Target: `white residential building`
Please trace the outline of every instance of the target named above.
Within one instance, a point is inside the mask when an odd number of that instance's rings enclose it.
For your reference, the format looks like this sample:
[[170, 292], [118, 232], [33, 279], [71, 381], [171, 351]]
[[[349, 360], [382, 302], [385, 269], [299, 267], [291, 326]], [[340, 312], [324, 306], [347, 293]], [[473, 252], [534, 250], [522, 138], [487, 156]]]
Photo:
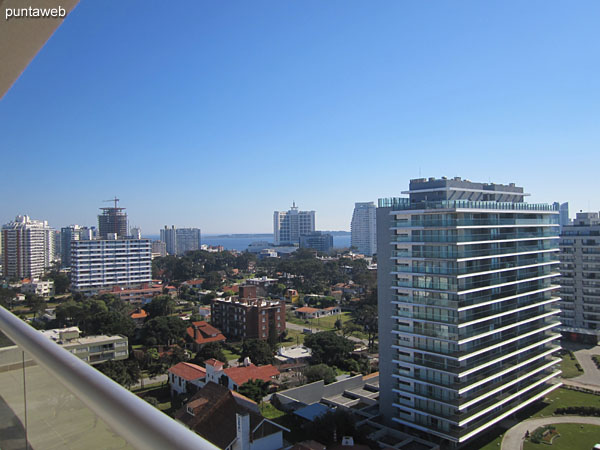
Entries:
[[378, 287], [380, 370], [380, 412], [387, 421], [439, 436], [455, 447], [544, 396], [562, 384], [553, 380], [561, 372], [554, 366], [561, 360], [554, 355], [559, 350], [558, 265], [559, 210], [554, 205], [525, 203], [523, 188], [510, 184], [476, 183], [458, 178], [418, 179], [410, 181], [409, 198], [380, 199], [377, 211], [378, 241]]
[[48, 297], [54, 295], [54, 280], [44, 280], [34, 279], [23, 283], [21, 287], [21, 292], [25, 294], [33, 294], [44, 297]]
[[2, 243], [3, 271], [4, 277], [12, 279], [33, 278], [41, 277], [54, 260], [54, 230], [48, 226], [47, 221], [32, 220], [27, 215], [17, 216], [13, 222], [3, 225], [2, 230]]
[[300, 239], [300, 235], [309, 234], [315, 231], [315, 211], [299, 211], [294, 202], [290, 210], [286, 211], [274, 211], [273, 221], [274, 225], [274, 245], [290, 245], [299, 244]]
[[95, 292], [115, 286], [134, 286], [151, 281], [151, 241], [147, 239], [110, 239], [106, 240], [84, 240], [72, 242], [71, 272], [72, 289], [76, 291]]
[[91, 365], [98, 364], [111, 360], [123, 360], [128, 358], [128, 340], [126, 336], [118, 335], [99, 335], [80, 337], [80, 331], [78, 327], [68, 327], [70, 328], [55, 329], [39, 331], [45, 336], [58, 344], [68, 351]]
[[377, 252], [377, 243], [376, 238], [377, 234], [376, 215], [376, 207], [374, 202], [357, 202], [355, 205], [351, 223], [351, 246], [355, 247], [359, 253], [367, 256], [371, 256]]
[[600, 223], [599, 212], [579, 212], [571, 225], [562, 226], [560, 245], [560, 269], [561, 273], [560, 284], [562, 333], [564, 338], [591, 344], [597, 344], [600, 333]]
[[193, 251], [201, 249], [201, 230], [197, 228], [177, 228], [173, 225], [171, 228], [165, 227], [160, 230], [160, 240], [166, 244], [166, 252], [171, 255], [182, 255], [189, 251]]

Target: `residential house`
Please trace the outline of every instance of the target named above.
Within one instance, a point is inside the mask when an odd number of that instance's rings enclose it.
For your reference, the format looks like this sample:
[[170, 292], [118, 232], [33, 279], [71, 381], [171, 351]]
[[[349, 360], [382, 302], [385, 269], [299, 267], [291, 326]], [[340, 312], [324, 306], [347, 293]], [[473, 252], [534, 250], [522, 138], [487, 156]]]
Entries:
[[201, 389], [179, 410], [175, 414], [175, 419], [194, 431], [218, 447], [227, 450], [276, 450], [284, 447], [283, 432], [289, 430], [263, 417], [258, 410], [255, 403], [250, 400], [239, 395], [216, 383], [209, 383]]
[[181, 362], [168, 369], [168, 378], [171, 390], [171, 395], [173, 396], [187, 393], [192, 390], [191, 385], [198, 389], [205, 385], [206, 370], [198, 365], [187, 362]]
[[204, 321], [198, 321], [192, 323], [190, 327], [187, 328], [187, 337], [192, 341], [189, 345], [192, 350], [196, 352], [206, 344], [214, 342], [225, 342], [226, 339], [219, 329], [216, 328]]

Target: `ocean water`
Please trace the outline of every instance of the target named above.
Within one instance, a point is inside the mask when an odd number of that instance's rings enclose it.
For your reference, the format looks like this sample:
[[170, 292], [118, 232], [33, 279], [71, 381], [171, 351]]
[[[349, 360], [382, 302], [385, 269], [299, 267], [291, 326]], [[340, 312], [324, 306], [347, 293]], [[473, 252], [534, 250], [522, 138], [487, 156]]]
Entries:
[[[266, 236], [262, 235], [258, 236], [243, 237], [229, 236], [202, 235], [200, 243], [211, 246], [217, 246], [222, 245], [225, 249], [242, 251], [246, 250], [250, 243], [258, 241], [262, 241], [273, 242], [273, 235]], [[333, 236], [333, 243], [335, 248], [346, 248], [350, 246], [351, 237], [348, 233], [348, 235]], [[159, 239], [159, 235], [145, 235], [144, 237], [155, 240]]]

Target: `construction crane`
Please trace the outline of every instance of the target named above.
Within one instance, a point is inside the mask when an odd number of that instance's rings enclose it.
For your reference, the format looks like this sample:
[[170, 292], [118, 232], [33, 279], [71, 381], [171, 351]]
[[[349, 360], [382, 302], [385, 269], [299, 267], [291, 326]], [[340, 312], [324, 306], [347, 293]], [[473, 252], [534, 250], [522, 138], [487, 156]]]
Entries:
[[120, 199], [118, 199], [115, 195], [114, 199], [104, 200], [102, 201], [105, 202], [114, 202], [114, 208], [117, 209], [117, 204]]

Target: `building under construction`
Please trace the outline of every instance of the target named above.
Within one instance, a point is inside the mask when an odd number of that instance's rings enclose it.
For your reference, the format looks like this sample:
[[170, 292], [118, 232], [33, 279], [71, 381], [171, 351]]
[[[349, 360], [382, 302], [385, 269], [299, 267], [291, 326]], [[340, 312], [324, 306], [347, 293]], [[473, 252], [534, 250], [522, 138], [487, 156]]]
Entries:
[[98, 216], [99, 234], [100, 239], [107, 239], [109, 234], [116, 234], [118, 238], [123, 238], [128, 235], [127, 214], [124, 212], [125, 208], [117, 207], [119, 199], [115, 197], [115, 199], [109, 201], [114, 201], [114, 207], [106, 207], [100, 208], [103, 212]]

